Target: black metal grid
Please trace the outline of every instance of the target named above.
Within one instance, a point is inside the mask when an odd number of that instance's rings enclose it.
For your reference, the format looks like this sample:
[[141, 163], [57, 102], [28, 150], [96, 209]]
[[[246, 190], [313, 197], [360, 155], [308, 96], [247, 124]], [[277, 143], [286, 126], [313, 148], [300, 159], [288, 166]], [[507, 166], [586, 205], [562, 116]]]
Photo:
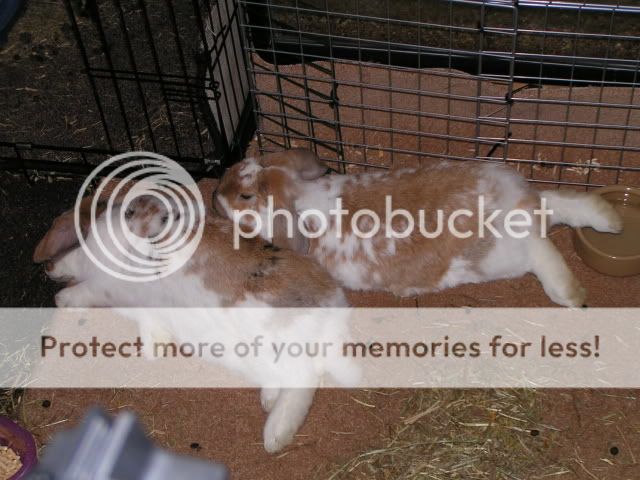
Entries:
[[[68, 92], [75, 99], [83, 99], [84, 122], [88, 130], [80, 140], [54, 130], [50, 137], [37, 139], [5, 129], [0, 132], [0, 169], [86, 174], [108, 156], [131, 150], [149, 150], [164, 154], [181, 163], [192, 173], [219, 174], [220, 168], [241, 156], [248, 136], [253, 134], [249, 87], [239, 22], [239, 9], [235, 0], [109, 0], [80, 2], [64, 0], [64, 6], [77, 48], [79, 65], [70, 65], [70, 73], [81, 69], [86, 75], [86, 81], [78, 82], [76, 91]], [[69, 113], [66, 109], [60, 107], [59, 123]], [[50, 108], [44, 94], [44, 108]]]
[[242, 24], [252, 41], [247, 43], [261, 151], [271, 151], [298, 145], [312, 147], [326, 160], [338, 164], [346, 171], [367, 168], [391, 168], [436, 158], [508, 162], [534, 182], [587, 187], [616, 183], [640, 185], [640, 95], [637, 91], [640, 62], [640, 8], [635, 1], [556, 2], [537, 0], [241, 0], [247, 14]]

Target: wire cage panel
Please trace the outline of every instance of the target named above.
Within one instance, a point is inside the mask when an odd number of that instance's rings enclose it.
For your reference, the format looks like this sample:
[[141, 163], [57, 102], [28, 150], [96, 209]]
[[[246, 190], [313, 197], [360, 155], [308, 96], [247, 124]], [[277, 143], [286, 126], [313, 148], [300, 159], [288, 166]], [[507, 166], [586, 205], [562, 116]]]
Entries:
[[205, 60], [209, 60], [208, 66], [205, 70], [206, 83], [214, 87], [214, 97], [208, 97], [205, 111], [210, 111], [214, 117], [215, 125], [220, 126], [220, 132], [226, 142], [226, 148], [236, 149], [241, 141], [238, 136], [246, 121], [243, 117], [247, 112], [249, 93], [249, 76], [245, 58], [239, 21], [240, 13], [240, 8], [235, 0], [219, 0], [209, 6], [202, 48]]
[[477, 0], [385, 0], [364, 2], [360, 0], [242, 0], [247, 16], [243, 25], [252, 41], [248, 49], [262, 150], [269, 151], [292, 146], [308, 146], [347, 171], [364, 168], [394, 168], [436, 158], [507, 162], [535, 182], [585, 187], [616, 183], [640, 185], [640, 98], [637, 91], [640, 56], [640, 38], [635, 27], [640, 19], [640, 8], [629, 1], [618, 4], [570, 2]]
[[[56, 113], [44, 135], [6, 130], [0, 135], [1, 168], [43, 169], [55, 172], [86, 173], [107, 156], [133, 150], [149, 150], [170, 156], [194, 172], [210, 172], [238, 157], [252, 129], [249, 83], [239, 24], [238, 5], [234, 0], [89, 0], [85, 2], [64, 0], [65, 24], [76, 51], [59, 70], [67, 70], [59, 81], [70, 86], [64, 94], [45, 95], [43, 109], [55, 109]], [[86, 74], [82, 80], [70, 81], [79, 70]], [[63, 95], [68, 98], [63, 101], [57, 100]]]

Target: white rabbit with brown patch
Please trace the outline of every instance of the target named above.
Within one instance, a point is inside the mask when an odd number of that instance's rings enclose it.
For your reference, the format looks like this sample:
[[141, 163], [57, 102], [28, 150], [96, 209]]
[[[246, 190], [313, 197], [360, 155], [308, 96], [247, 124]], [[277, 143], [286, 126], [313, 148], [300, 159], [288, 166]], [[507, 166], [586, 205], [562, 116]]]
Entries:
[[[341, 289], [326, 271], [313, 260], [293, 252], [275, 247], [259, 239], [243, 241], [237, 250], [233, 248], [231, 222], [223, 218], [206, 218], [202, 239], [194, 255], [179, 269], [166, 277], [144, 282], [134, 282], [118, 278], [99, 267], [78, 244], [72, 210], [59, 216], [36, 248], [33, 261], [46, 263], [48, 276], [55, 280], [67, 282], [68, 286], [56, 295], [56, 304], [60, 307], [344, 307], [348, 304]], [[168, 210], [157, 198], [139, 197], [129, 204], [125, 214], [120, 204], [105, 213], [105, 202], [99, 201], [96, 222], [92, 225], [90, 212], [91, 198], [85, 198], [80, 207], [80, 226], [87, 246], [94, 253], [111, 254], [128, 266], [125, 252], [118, 251], [107, 232], [107, 217], [111, 215], [115, 238], [122, 241], [124, 233], [117, 219], [125, 218], [128, 229], [135, 234], [151, 260], [154, 255], [154, 242], [148, 242], [160, 233], [176, 210]], [[269, 414], [264, 430], [264, 446], [267, 451], [276, 452], [291, 442], [297, 430], [303, 423], [313, 399], [315, 388], [280, 388], [268, 385], [261, 391], [262, 406]], [[127, 311], [140, 311], [139, 322], [143, 339], [172, 338], [196, 344], [207, 339], [200, 337], [204, 328], [205, 335], [214, 338], [218, 332], [207, 330], [206, 319], [199, 323], [173, 318], [174, 314], [167, 314], [167, 318], [147, 318], [143, 309], [134, 308]], [[259, 384], [265, 381], [265, 372], [272, 373], [271, 378], [278, 378], [278, 372], [265, 365], [248, 360], [229, 365]], [[324, 364], [307, 365], [311, 384], [324, 373], [345, 379], [344, 365], [336, 365], [328, 361]], [[304, 331], [320, 339], [337, 335], [330, 322], [317, 322], [312, 332]], [[300, 328], [309, 329], [309, 322], [301, 326], [294, 322], [285, 326], [286, 332], [295, 336]], [[276, 323], [267, 318], [257, 326], [266, 332]], [[96, 244], [97, 235], [107, 240], [101, 247]], [[261, 333], [239, 331], [238, 335]]]
[[[434, 161], [422, 167], [347, 175], [326, 175], [327, 167], [310, 151], [295, 149], [246, 159], [228, 169], [214, 194], [214, 204], [217, 210], [243, 225], [245, 230], [258, 229], [261, 236], [279, 246], [288, 246], [301, 253], [309, 253], [346, 287], [361, 290], [385, 290], [401, 296], [421, 294], [459, 285], [521, 276], [528, 272], [535, 273], [547, 294], [557, 304], [573, 307], [583, 306], [586, 293], [577, 280], [552, 242], [542, 234], [542, 226], [535, 212], [545, 205], [552, 212], [547, 219], [549, 225], [564, 223], [574, 227], [589, 226], [604, 232], [619, 232], [622, 227], [621, 219], [610, 204], [596, 194], [559, 190], [537, 191], [512, 169], [502, 165], [483, 162]], [[411, 222], [400, 214], [388, 219], [387, 198], [394, 210], [405, 209], [414, 221], [414, 227], [407, 236], [401, 236]], [[517, 226], [518, 215], [509, 216], [512, 211], [526, 212], [533, 221], [527, 226]], [[269, 215], [271, 200], [273, 213], [279, 209], [291, 212], [291, 226], [280, 215]], [[245, 215], [243, 211], [256, 211], [261, 223], [254, 217]], [[371, 214], [376, 214], [381, 223], [378, 230]], [[338, 220], [337, 212], [339, 205], [346, 213]], [[478, 218], [492, 219], [487, 228]], [[441, 232], [433, 226], [445, 224]], [[324, 226], [318, 212], [328, 221]]]

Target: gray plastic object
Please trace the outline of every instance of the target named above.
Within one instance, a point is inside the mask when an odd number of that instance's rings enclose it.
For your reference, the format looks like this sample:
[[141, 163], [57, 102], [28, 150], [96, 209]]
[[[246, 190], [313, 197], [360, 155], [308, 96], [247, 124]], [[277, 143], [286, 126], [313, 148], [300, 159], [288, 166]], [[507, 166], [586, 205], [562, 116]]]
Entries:
[[31, 480], [174, 480], [178, 479], [201, 480], [228, 480], [227, 469], [221, 465], [192, 458], [169, 453], [153, 445], [146, 437], [134, 414], [128, 412], [122, 413], [113, 420], [100, 409], [93, 409], [82, 424], [74, 429], [57, 434], [45, 450], [44, 455], [37, 467], [26, 479]]

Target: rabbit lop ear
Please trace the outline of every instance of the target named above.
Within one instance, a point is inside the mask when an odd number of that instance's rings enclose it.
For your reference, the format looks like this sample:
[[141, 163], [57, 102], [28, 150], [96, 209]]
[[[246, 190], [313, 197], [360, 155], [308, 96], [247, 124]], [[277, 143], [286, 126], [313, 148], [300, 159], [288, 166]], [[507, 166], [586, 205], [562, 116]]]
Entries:
[[[36, 263], [42, 263], [52, 259], [76, 246], [79, 242], [74, 223], [74, 209], [71, 209], [58, 216], [53, 222], [51, 227], [37, 245], [32, 260]], [[80, 204], [80, 224], [83, 235], [85, 235], [89, 228], [91, 219], [90, 212], [92, 197], [85, 197]]]
[[[79, 242], [74, 220], [74, 209], [71, 209], [58, 216], [53, 222], [51, 227], [37, 245], [33, 257], [34, 263], [42, 263], [51, 260], [77, 246]], [[79, 208], [80, 229], [83, 237], [87, 237], [91, 224], [91, 210], [94, 196], [87, 196], [81, 202]], [[106, 209], [108, 203], [106, 198], [100, 198], [96, 204], [96, 217], [100, 216]], [[125, 194], [120, 193], [116, 198], [114, 204], [120, 204]]]
[[268, 154], [263, 156], [258, 159], [259, 163], [262, 167], [281, 167], [289, 169], [295, 172], [303, 180], [313, 180], [318, 178], [326, 173], [330, 170], [320, 159], [316, 154], [308, 150], [297, 148]]
[[308, 253], [309, 247], [309, 242], [299, 229], [298, 224], [299, 216], [296, 211], [294, 197], [290, 189], [290, 176], [278, 170], [263, 169], [258, 175], [258, 195], [266, 204], [270, 196], [273, 202], [273, 215], [267, 221], [272, 221], [272, 238], [268, 239], [277, 247], [291, 249], [302, 254]]
[[281, 248], [287, 248], [301, 254], [307, 254], [309, 250], [309, 241], [298, 228], [298, 223], [299, 217], [296, 212], [292, 212], [291, 217], [291, 227], [289, 229], [288, 220], [282, 216], [278, 215], [273, 220], [273, 238], [271, 242], [274, 245]]
[[[36, 247], [33, 257], [34, 263], [43, 263], [54, 258], [78, 245], [79, 241], [74, 222], [74, 209], [71, 209], [58, 216], [54, 221], [50, 229], [40, 241]], [[85, 238], [90, 230], [92, 216], [91, 211], [94, 196], [92, 195], [82, 199], [79, 206], [80, 231]], [[111, 185], [103, 185], [103, 194], [96, 203], [96, 217], [100, 216], [107, 208], [110, 192], [112, 192], [116, 184]], [[131, 187], [121, 188], [113, 200], [113, 204], [117, 205], [121, 204], [127, 192]]]

